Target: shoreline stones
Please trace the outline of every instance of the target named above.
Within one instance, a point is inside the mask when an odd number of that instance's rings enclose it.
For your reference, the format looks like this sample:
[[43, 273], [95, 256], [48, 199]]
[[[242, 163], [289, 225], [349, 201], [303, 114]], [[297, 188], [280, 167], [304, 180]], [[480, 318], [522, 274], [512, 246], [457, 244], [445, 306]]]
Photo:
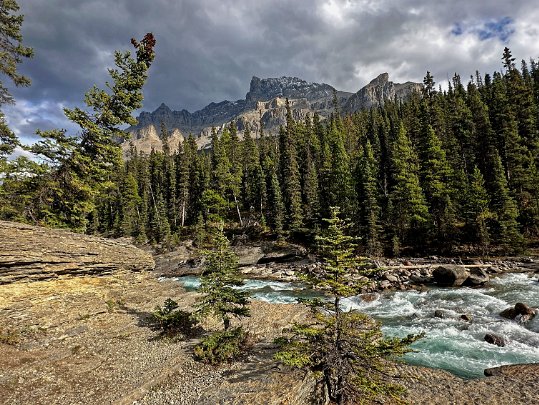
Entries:
[[[399, 259], [383, 258], [375, 258], [365, 259], [365, 266], [373, 271], [361, 293], [411, 290], [424, 291], [434, 284], [444, 287], [481, 287], [500, 274], [520, 272], [527, 272], [531, 274], [539, 268], [539, 261], [535, 258], [514, 258], [494, 259], [486, 261], [474, 258], [440, 257], [433, 256], [426, 258], [403, 258]], [[238, 256], [240, 268], [246, 277], [267, 280], [278, 280], [290, 282], [298, 281], [297, 272], [310, 273], [322, 265], [313, 254], [309, 253], [305, 247], [297, 244], [266, 241], [249, 243], [243, 242], [232, 246]], [[163, 276], [172, 277], [186, 275], [196, 275], [200, 273], [203, 265], [189, 241], [185, 241], [186, 248], [182, 254], [177, 255], [173, 252], [156, 255], [157, 269]], [[362, 276], [355, 280], [350, 280], [351, 283], [361, 280]], [[196, 260], [188, 260], [195, 256]]]

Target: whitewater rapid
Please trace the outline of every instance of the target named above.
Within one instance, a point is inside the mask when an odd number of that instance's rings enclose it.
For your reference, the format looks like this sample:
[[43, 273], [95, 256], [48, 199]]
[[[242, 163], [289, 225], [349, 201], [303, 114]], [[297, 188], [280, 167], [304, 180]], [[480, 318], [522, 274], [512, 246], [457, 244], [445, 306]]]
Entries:
[[[508, 364], [539, 362], [539, 316], [525, 324], [501, 318], [498, 313], [518, 302], [523, 302], [534, 308], [539, 308], [539, 282], [526, 274], [508, 274], [492, 280], [486, 288], [432, 288], [425, 292], [409, 291], [397, 291], [377, 294], [373, 300], [365, 301], [358, 297], [351, 297], [343, 300], [343, 309], [365, 312], [382, 323], [382, 329], [386, 335], [403, 337], [409, 334], [425, 333], [425, 337], [412, 346], [415, 351], [406, 355], [405, 359], [408, 363], [444, 369], [460, 376], [470, 378], [482, 376], [485, 368]], [[288, 303], [297, 302], [298, 298], [312, 296], [313, 292], [299, 284], [275, 281], [247, 280], [242, 288], [251, 292], [252, 298], [273, 303]], [[507, 342], [506, 347], [500, 347], [484, 342], [485, 333], [493, 333], [503, 336]], [[176, 278], [187, 290], [195, 289], [201, 284], [196, 276]], [[465, 314], [471, 317], [471, 322], [464, 321], [459, 317]], [[442, 311], [444, 318], [433, 316], [436, 310]]]

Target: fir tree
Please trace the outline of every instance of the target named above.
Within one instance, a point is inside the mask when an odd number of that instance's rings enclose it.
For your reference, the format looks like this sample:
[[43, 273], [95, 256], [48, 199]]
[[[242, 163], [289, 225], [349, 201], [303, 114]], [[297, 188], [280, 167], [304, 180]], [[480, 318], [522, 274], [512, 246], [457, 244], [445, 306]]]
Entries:
[[411, 335], [403, 339], [388, 339], [383, 337], [379, 324], [367, 316], [356, 311], [344, 312], [342, 305], [342, 299], [357, 292], [362, 282], [353, 282], [361, 275], [365, 274], [365, 270], [360, 270], [358, 262], [354, 255], [355, 247], [353, 238], [345, 234], [348, 225], [338, 217], [339, 212], [338, 208], [332, 208], [332, 217], [326, 220], [329, 225], [326, 235], [318, 237], [323, 265], [320, 269], [304, 274], [306, 281], [315, 288], [325, 292], [329, 300], [312, 300], [309, 304], [313, 312], [312, 322], [307, 324], [295, 324], [292, 330], [294, 335], [280, 340], [282, 347], [276, 358], [289, 366], [311, 369], [325, 388], [325, 394], [333, 403], [340, 404], [379, 400], [385, 396], [396, 398], [403, 392], [403, 388], [386, 382], [384, 378], [389, 374], [389, 361], [409, 351], [408, 345], [419, 337]]
[[427, 227], [429, 219], [428, 209], [423, 192], [420, 186], [419, 179], [419, 169], [417, 161], [417, 157], [407, 136], [403, 125], [401, 125], [398, 135], [392, 145], [391, 153], [392, 165], [392, 181], [393, 185], [389, 195], [389, 201], [390, 205], [389, 216], [391, 225], [394, 230], [394, 236], [398, 239], [393, 242], [405, 242], [420, 243], [424, 236], [424, 231]]

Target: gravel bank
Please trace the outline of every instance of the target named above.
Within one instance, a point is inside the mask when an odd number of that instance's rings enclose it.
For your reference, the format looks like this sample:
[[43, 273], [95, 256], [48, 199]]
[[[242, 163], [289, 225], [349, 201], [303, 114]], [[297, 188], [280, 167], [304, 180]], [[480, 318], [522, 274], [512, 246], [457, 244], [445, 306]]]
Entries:
[[[7, 404], [208, 404], [306, 404], [308, 393], [313, 387], [312, 381], [300, 372], [290, 372], [272, 361], [273, 348], [270, 342], [289, 324], [302, 318], [306, 312], [298, 305], [279, 305], [253, 302], [252, 316], [244, 325], [252, 334], [253, 347], [250, 353], [237, 363], [220, 367], [210, 367], [194, 362], [190, 351], [196, 340], [181, 340], [159, 339], [159, 333], [151, 328], [148, 319], [154, 307], [169, 297], [176, 299], [182, 307], [189, 307], [194, 302], [194, 294], [185, 292], [174, 282], [158, 282], [152, 273], [137, 274], [126, 273], [101, 277], [81, 277], [29, 283], [16, 283], [0, 286], [0, 331], [4, 337], [10, 332], [10, 344], [0, 343], [0, 404]], [[539, 396], [537, 385], [539, 375], [535, 367], [478, 380], [463, 380], [443, 371], [400, 365], [400, 372], [407, 377], [399, 380], [409, 388], [409, 402], [420, 404], [534, 404]]]

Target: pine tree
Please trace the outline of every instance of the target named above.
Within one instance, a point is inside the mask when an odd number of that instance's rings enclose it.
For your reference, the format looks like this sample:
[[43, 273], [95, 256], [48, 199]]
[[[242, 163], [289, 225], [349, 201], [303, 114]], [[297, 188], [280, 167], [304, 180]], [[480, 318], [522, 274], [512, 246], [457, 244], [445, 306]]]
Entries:
[[394, 231], [393, 237], [397, 238], [392, 244], [405, 242], [420, 243], [424, 237], [424, 232], [427, 227], [429, 219], [428, 209], [423, 192], [420, 186], [419, 179], [419, 167], [417, 161], [417, 157], [407, 136], [403, 125], [401, 124], [398, 135], [392, 145], [391, 153], [392, 169], [392, 185], [389, 197], [389, 203], [391, 208], [389, 212], [390, 224]]
[[398, 398], [403, 391], [402, 387], [385, 382], [384, 378], [389, 374], [389, 361], [409, 351], [408, 345], [420, 337], [411, 335], [403, 339], [394, 338], [390, 339], [384, 338], [379, 324], [367, 316], [356, 311], [344, 312], [341, 304], [343, 298], [356, 293], [363, 282], [354, 282], [365, 274], [354, 255], [355, 247], [354, 238], [345, 234], [349, 224], [339, 218], [339, 208], [332, 208], [331, 218], [327, 219], [329, 225], [326, 235], [317, 238], [320, 248], [322, 263], [322, 268], [304, 274], [304, 278], [313, 288], [324, 291], [329, 300], [311, 300], [309, 304], [313, 312], [312, 322], [305, 324], [295, 324], [292, 329], [294, 335], [280, 340], [282, 347], [276, 358], [289, 366], [309, 369], [315, 371], [330, 401], [337, 404], [356, 403], [360, 401], [369, 401], [380, 400], [385, 396]]
[[[24, 58], [29, 58], [33, 56], [33, 49], [22, 44], [21, 27], [25, 16], [17, 14], [19, 7], [15, 0], [5, 0], [0, 3], [0, 34], [2, 39], [0, 42], [0, 74], [7, 76], [13, 83], [17, 87], [21, 86], [25, 87], [30, 85], [30, 79], [17, 71], [17, 65], [21, 63]], [[8, 169], [7, 158], [15, 149], [20, 144], [18, 138], [8, 126], [5, 120], [4, 113], [0, 110], [0, 175], [4, 174]], [[0, 109], [5, 104], [13, 104], [14, 100], [7, 87], [0, 80]], [[0, 204], [4, 203], [0, 192]]]

